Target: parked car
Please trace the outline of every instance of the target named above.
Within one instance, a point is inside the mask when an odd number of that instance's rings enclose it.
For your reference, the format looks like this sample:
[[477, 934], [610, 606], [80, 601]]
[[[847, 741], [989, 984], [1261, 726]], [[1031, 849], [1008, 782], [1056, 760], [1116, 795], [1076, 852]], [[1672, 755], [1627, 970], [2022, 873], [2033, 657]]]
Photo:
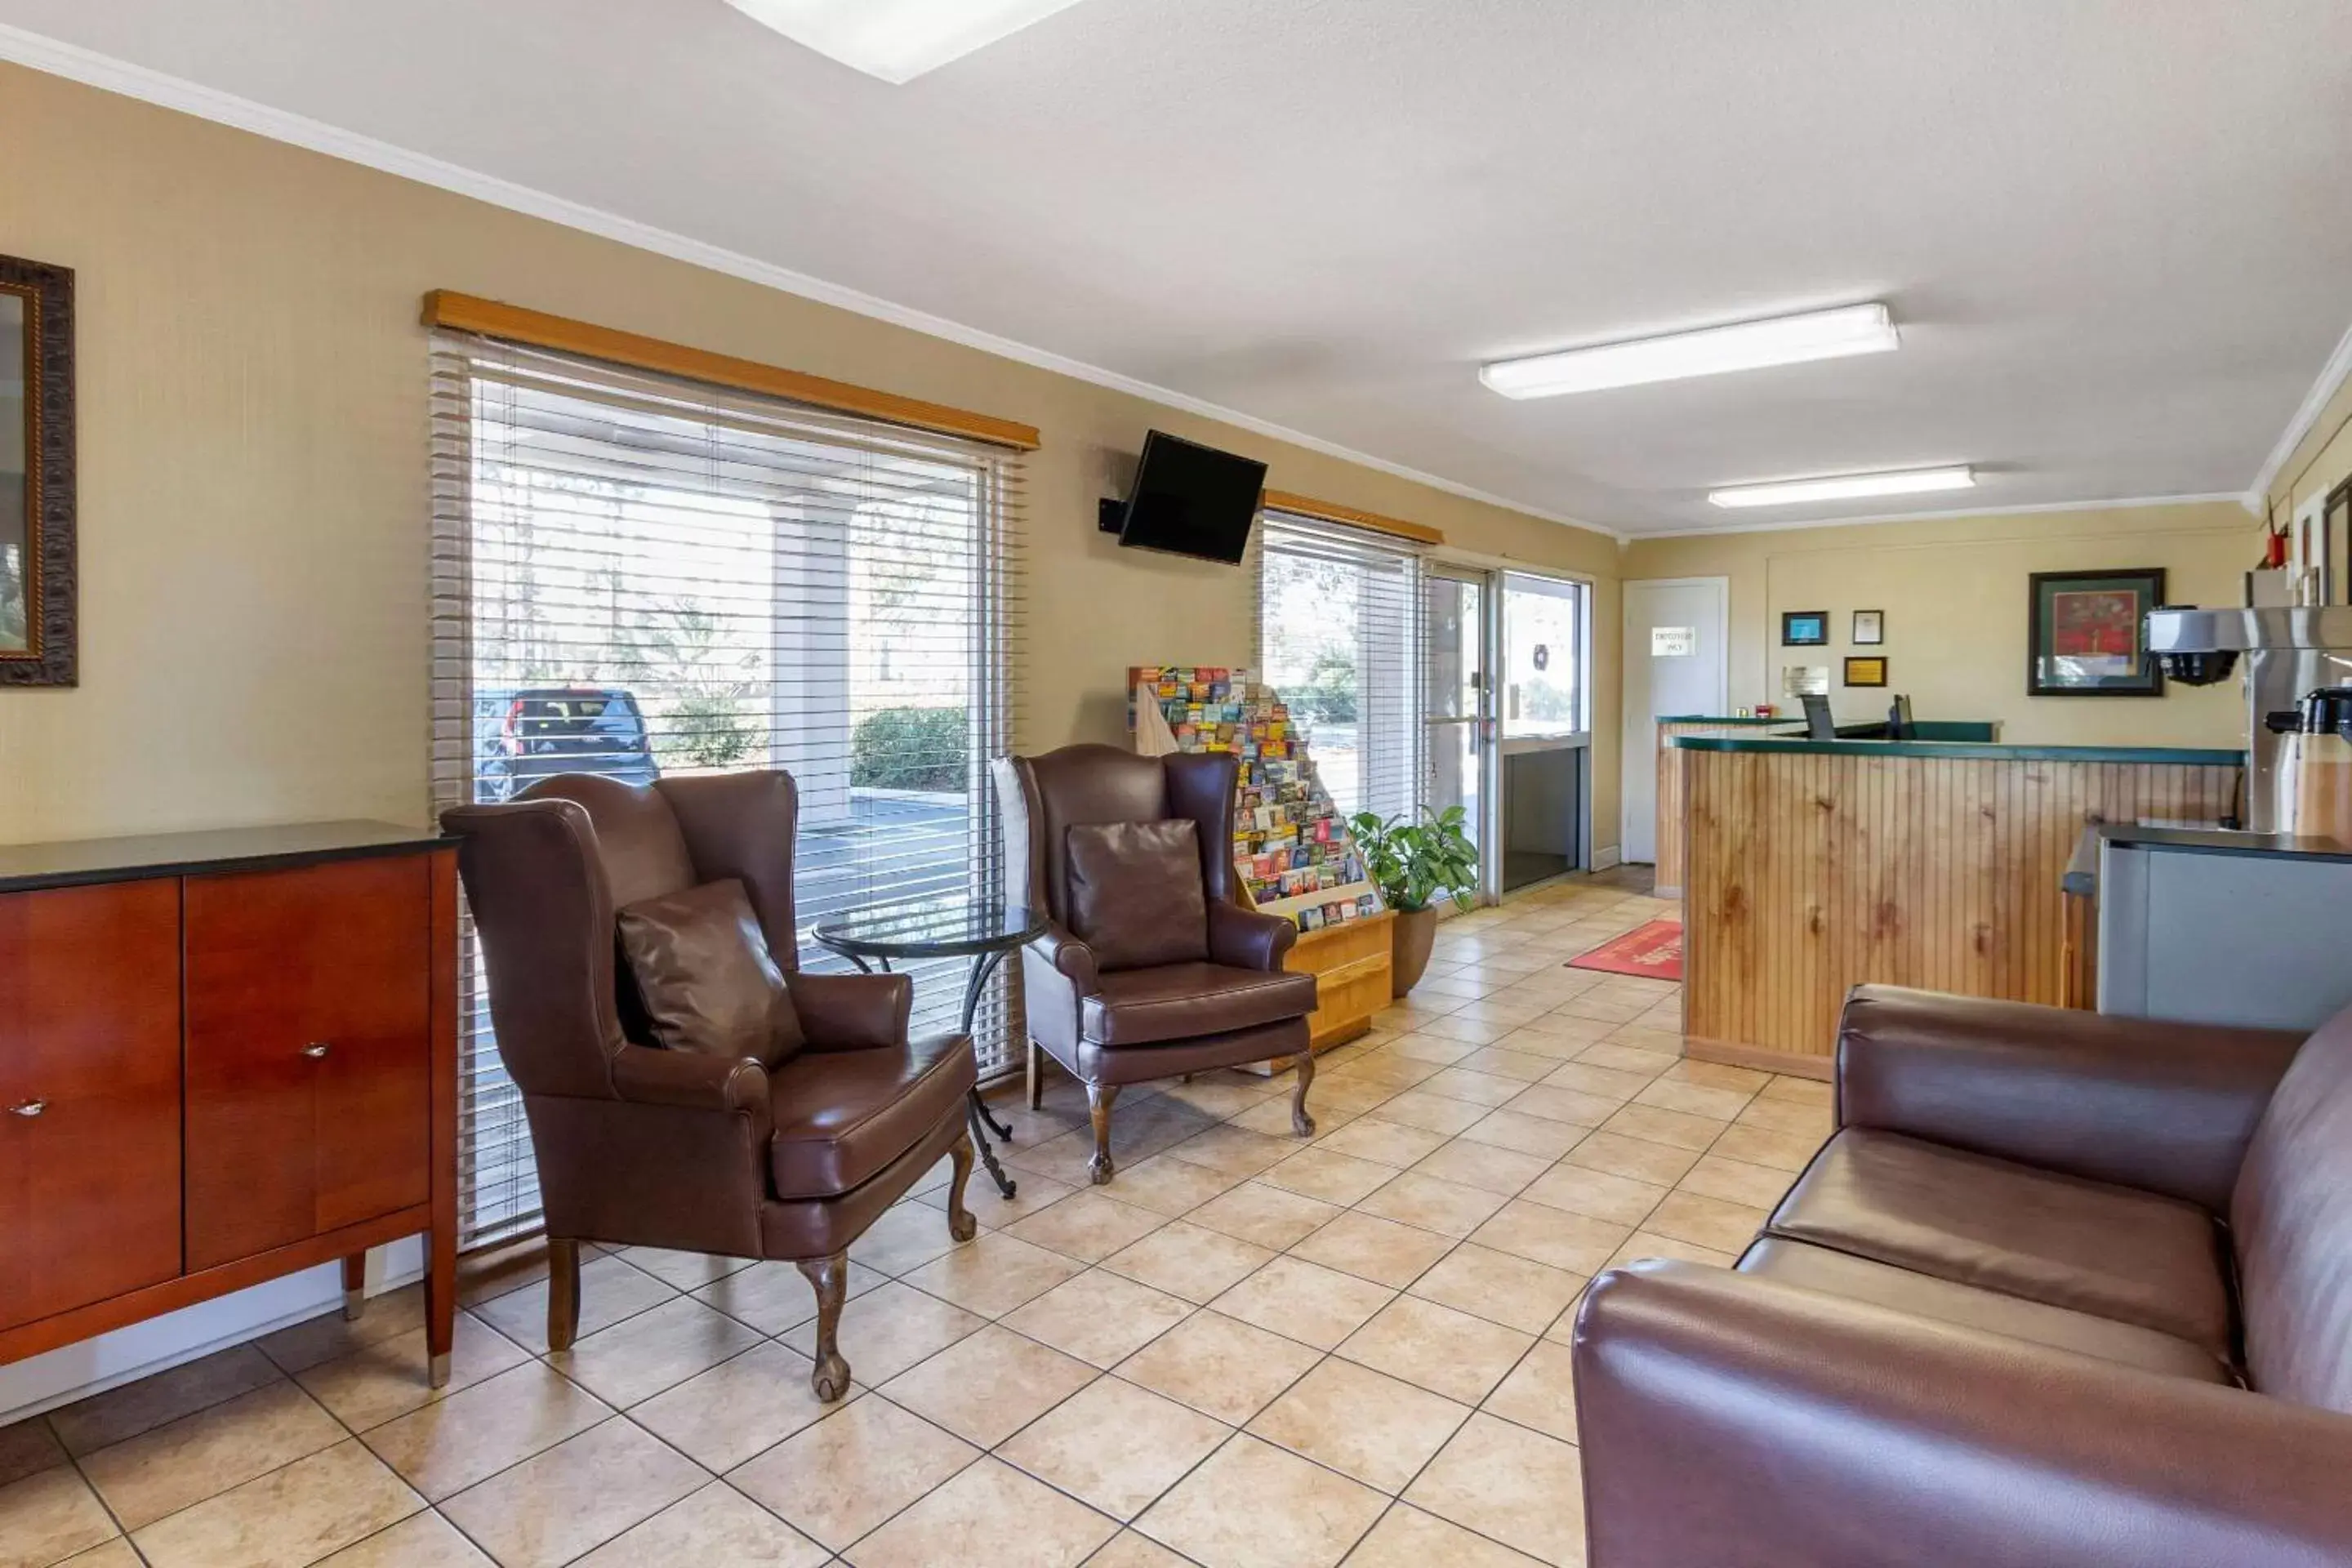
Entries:
[[644, 714], [633, 693], [621, 688], [572, 687], [483, 690], [477, 692], [474, 706], [475, 799], [485, 804], [503, 801], [538, 779], [560, 773], [593, 773], [640, 784], [652, 783], [659, 774]]

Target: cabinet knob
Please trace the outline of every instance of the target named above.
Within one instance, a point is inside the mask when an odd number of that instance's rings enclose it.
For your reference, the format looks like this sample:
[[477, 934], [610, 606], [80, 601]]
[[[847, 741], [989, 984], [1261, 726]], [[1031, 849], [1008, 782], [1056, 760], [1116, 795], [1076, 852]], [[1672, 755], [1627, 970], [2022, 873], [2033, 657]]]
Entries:
[[301, 1053], [305, 1057], [315, 1060], [326, 1058], [330, 1054], [331, 1045], [326, 1042], [313, 1042], [303, 1047]]
[[26, 1119], [41, 1116], [47, 1109], [47, 1103], [44, 1100], [36, 1099], [18, 1103], [9, 1108], [11, 1114]]

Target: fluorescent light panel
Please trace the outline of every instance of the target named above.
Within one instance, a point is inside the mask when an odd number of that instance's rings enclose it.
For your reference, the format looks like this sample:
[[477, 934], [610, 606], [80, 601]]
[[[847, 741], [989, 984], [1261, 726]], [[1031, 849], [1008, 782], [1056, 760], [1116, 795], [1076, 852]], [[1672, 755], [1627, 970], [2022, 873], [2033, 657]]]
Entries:
[[996, 42], [1076, 4], [1079, 0], [728, 0], [739, 10], [798, 43], [887, 83], [901, 84]]
[[1487, 387], [1509, 398], [1527, 399], [1895, 350], [1900, 338], [1886, 306], [1876, 302], [1492, 363], [1482, 367], [1479, 377]]
[[1972, 469], [1968, 465], [1727, 487], [1711, 491], [1706, 499], [1717, 507], [1735, 509], [1852, 500], [1969, 489], [1976, 484]]

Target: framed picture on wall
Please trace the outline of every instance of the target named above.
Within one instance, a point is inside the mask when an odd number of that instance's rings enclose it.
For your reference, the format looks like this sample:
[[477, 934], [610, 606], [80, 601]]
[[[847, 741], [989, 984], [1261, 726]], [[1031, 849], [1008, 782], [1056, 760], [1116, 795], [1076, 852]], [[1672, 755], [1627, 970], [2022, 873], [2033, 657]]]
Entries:
[[1782, 645], [1788, 647], [1812, 647], [1826, 646], [1829, 640], [1827, 611], [1783, 612], [1781, 632]]
[[1848, 656], [1843, 661], [1843, 685], [1849, 688], [1885, 688], [1888, 683], [1888, 661], [1884, 656]]
[[2352, 480], [2347, 481], [2326, 495], [2322, 520], [2322, 531], [2329, 558], [2337, 563], [2334, 580], [2328, 586], [2330, 603], [2352, 602]]
[[1855, 646], [1880, 646], [1885, 642], [1884, 612], [1879, 610], [1857, 610], [1853, 613], [1851, 642]]
[[2163, 694], [2163, 677], [2145, 646], [2145, 616], [2164, 601], [2165, 574], [2161, 568], [2033, 574], [2030, 579], [2029, 640], [2029, 696], [2154, 697]]
[[77, 585], [73, 272], [67, 268], [0, 255], [0, 685], [70, 687], [77, 684]]

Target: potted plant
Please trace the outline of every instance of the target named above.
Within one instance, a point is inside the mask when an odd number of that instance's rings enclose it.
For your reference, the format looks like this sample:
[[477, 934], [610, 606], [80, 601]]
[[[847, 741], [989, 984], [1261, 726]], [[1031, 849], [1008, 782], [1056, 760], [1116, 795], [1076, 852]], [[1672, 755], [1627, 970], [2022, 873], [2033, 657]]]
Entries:
[[1423, 821], [1411, 823], [1402, 816], [1384, 820], [1370, 812], [1357, 814], [1349, 822], [1368, 874], [1393, 911], [1392, 996], [1402, 998], [1422, 977], [1430, 959], [1437, 920], [1436, 900], [1444, 897], [1465, 908], [1478, 891], [1478, 852], [1463, 829], [1465, 808], [1455, 805], [1436, 813], [1423, 808]]

